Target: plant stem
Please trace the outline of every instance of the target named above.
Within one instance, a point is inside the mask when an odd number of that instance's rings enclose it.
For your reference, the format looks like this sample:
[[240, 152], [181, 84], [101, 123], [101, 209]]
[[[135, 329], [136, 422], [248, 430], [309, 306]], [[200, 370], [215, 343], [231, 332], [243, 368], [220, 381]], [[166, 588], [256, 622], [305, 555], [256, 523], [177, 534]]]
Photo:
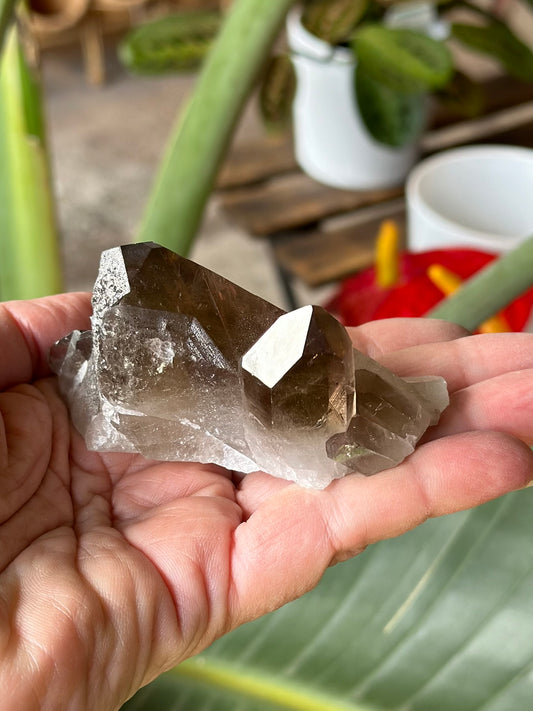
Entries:
[[10, 21], [14, 11], [16, 0], [0, 0], [0, 55], [1, 55], [4, 43], [4, 41]]
[[234, 128], [260, 69], [266, 58], [292, 0], [236, 0], [230, 9], [219, 35], [207, 57], [190, 103], [180, 118], [169, 145], [150, 198], [137, 241], [155, 241], [182, 254], [187, 253], [198, 229], [207, 200], [214, 184], [217, 172], [231, 139]]
[[472, 331], [528, 289], [533, 283], [533, 235], [517, 248], [493, 262], [462, 286], [451, 296], [428, 313], [428, 317], [443, 319], [455, 322]]
[[44, 136], [44, 125], [41, 107], [40, 88], [27, 64], [19, 43], [16, 27], [12, 27], [8, 33], [3, 54], [0, 61], [0, 299], [23, 299], [41, 296], [60, 291], [62, 287], [61, 270], [50, 176]]

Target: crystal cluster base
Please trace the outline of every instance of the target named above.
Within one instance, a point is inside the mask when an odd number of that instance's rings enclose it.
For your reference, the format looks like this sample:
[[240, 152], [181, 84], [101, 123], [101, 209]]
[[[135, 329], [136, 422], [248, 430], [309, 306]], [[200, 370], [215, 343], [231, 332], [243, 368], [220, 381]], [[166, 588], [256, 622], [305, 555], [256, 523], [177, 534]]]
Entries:
[[90, 450], [136, 452], [153, 459], [213, 463], [245, 473], [261, 470], [309, 487], [324, 488], [333, 480], [354, 471], [369, 475], [396, 465], [411, 453], [428, 426], [435, 424], [449, 400], [445, 381], [438, 377], [401, 379], [353, 347], [345, 328], [321, 307], [307, 306], [288, 314], [206, 269], [156, 244], [133, 244], [103, 252], [93, 295], [92, 331], [71, 333], [54, 346], [49, 357], [75, 424]]

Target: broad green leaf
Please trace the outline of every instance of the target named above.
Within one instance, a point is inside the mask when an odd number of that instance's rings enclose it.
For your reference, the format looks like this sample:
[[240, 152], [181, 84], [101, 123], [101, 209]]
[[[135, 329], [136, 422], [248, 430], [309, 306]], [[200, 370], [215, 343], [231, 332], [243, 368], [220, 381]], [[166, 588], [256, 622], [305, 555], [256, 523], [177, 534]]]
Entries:
[[495, 21], [485, 26], [479, 26], [456, 23], [452, 24], [452, 36], [470, 49], [490, 56], [499, 62], [510, 75], [524, 81], [533, 81], [533, 52], [504, 24]]
[[334, 45], [349, 40], [354, 29], [364, 14], [368, 6], [368, 0], [311, 0], [304, 7], [301, 22], [307, 30], [321, 39]]
[[262, 119], [269, 130], [283, 130], [290, 122], [293, 101], [296, 88], [296, 75], [290, 57], [286, 54], [273, 56], [268, 62], [259, 94], [259, 102]]
[[320, 711], [527, 711], [533, 697], [533, 546], [533, 489], [517, 492], [473, 510], [434, 520], [399, 538], [377, 544], [353, 560], [330, 569], [316, 590], [266, 617], [244, 626], [215, 643], [204, 654], [187, 661], [140, 692], [123, 708], [127, 711], [267, 711], [271, 710]]
[[14, 8], [16, 3], [15, 0], [0, 0], [0, 55], [4, 45], [4, 39], [9, 25], [14, 13]]
[[119, 56], [122, 62], [130, 71], [138, 73], [159, 73], [173, 71], [190, 71], [199, 67], [211, 46], [213, 40], [220, 28], [222, 18], [220, 13], [212, 11], [189, 11], [158, 19], [136, 28], [123, 40], [119, 48]]
[[8, 35], [4, 52], [0, 62], [0, 298], [5, 299], [24, 299], [55, 293], [62, 290], [61, 265], [48, 160], [46, 148], [39, 86], [26, 62], [18, 41], [16, 30], [12, 28]]
[[378, 24], [366, 25], [357, 32], [353, 41], [353, 46], [358, 62], [368, 75], [395, 91], [405, 93], [418, 93], [442, 87], [451, 79], [453, 72], [453, 64], [451, 55], [444, 43], [430, 38], [413, 30], [388, 28]]
[[394, 147], [400, 147], [415, 140], [423, 129], [426, 112], [426, 98], [424, 94], [404, 94], [396, 92], [385, 85], [375, 80], [359, 66], [355, 73], [355, 89], [358, 107], [362, 118], [370, 134], [379, 142]]

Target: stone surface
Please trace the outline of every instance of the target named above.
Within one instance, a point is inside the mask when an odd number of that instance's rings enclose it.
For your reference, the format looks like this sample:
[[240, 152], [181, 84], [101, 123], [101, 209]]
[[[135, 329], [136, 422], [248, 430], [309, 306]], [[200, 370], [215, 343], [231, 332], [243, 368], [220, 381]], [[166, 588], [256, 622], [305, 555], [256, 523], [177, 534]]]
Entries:
[[449, 399], [443, 378], [401, 379], [353, 348], [345, 328], [321, 307], [306, 306], [288, 314], [217, 275], [155, 244], [135, 244], [104, 251], [93, 293], [92, 331], [71, 333], [55, 345], [49, 357], [77, 429], [82, 433], [90, 450], [138, 452], [150, 458], [214, 463], [246, 473], [260, 469], [307, 486], [322, 488], [349, 472], [372, 474], [395, 465], [411, 452], [428, 426], [435, 423]]

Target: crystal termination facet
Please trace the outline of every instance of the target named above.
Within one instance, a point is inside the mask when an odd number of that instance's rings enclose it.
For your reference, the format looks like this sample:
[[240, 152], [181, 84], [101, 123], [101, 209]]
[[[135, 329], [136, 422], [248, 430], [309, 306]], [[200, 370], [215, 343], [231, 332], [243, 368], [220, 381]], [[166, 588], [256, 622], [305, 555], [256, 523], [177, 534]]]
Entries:
[[411, 453], [428, 426], [435, 424], [449, 400], [445, 381], [441, 377], [401, 378], [353, 348], [346, 329], [321, 307], [307, 306], [287, 314], [212, 272], [157, 245], [144, 242], [104, 251], [93, 293], [92, 331], [72, 333], [54, 345], [49, 357], [75, 424], [91, 450], [137, 452], [153, 459], [213, 463], [245, 473], [260, 470], [310, 487], [323, 488], [335, 479], [354, 471], [369, 475], [394, 466]]

